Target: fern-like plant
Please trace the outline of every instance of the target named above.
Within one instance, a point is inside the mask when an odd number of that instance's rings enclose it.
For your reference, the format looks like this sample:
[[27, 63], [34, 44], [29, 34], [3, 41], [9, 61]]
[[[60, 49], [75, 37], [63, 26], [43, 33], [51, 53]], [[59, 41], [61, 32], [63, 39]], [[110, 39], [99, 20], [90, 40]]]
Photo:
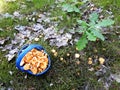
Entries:
[[77, 21], [80, 26], [81, 27], [79, 31], [82, 32], [82, 36], [78, 41], [76, 45], [79, 51], [80, 50], [81, 50], [85, 48], [88, 43], [88, 41], [96, 41], [97, 38], [101, 39], [103, 42], [105, 40], [104, 36], [103, 36], [101, 31], [101, 27], [106, 27], [111, 25], [114, 24], [114, 21], [110, 19], [106, 19], [100, 20], [97, 18], [99, 17], [97, 13], [92, 13], [91, 15], [90, 13], [89, 19], [89, 23], [88, 23], [85, 21], [81, 20], [77, 20]]

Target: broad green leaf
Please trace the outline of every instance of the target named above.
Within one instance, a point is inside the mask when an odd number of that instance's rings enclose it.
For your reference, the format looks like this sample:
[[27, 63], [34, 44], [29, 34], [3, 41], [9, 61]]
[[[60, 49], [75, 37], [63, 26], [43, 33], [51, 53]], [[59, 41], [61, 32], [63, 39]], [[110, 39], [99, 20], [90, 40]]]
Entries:
[[76, 45], [79, 51], [80, 50], [81, 50], [85, 48], [87, 43], [88, 43], [88, 41], [86, 37], [86, 35], [83, 35], [78, 41]]
[[73, 7], [74, 11], [79, 13], [81, 11], [75, 6]]
[[76, 29], [75, 32], [82, 33], [84, 32], [83, 28], [78, 28], [80, 29]]
[[105, 40], [105, 39], [101, 32], [98, 30], [93, 29], [92, 31], [91, 29], [91, 33], [93, 33], [93, 35], [97, 37], [103, 41]]
[[98, 14], [96, 13], [92, 13], [91, 15], [90, 13], [89, 20], [92, 22], [96, 22], [98, 19]]
[[63, 4], [62, 7], [62, 8], [65, 12], [70, 6], [70, 4]]
[[86, 21], [78, 20], [77, 21], [80, 25], [83, 21], [84, 22]]
[[63, 4], [62, 7], [63, 11], [72, 11], [74, 9], [71, 8], [71, 4]]
[[80, 20], [77, 20], [78, 24], [80, 24], [82, 26], [86, 26], [86, 28], [88, 24], [84, 21]]
[[96, 36], [92, 35], [94, 34], [86, 31], [87, 36], [88, 40], [92, 41], [96, 41]]
[[62, 7], [63, 11], [72, 12], [80, 12], [80, 10], [73, 4], [63, 4]]
[[98, 24], [96, 24], [96, 27], [104, 27], [109, 26], [115, 23], [114, 22], [114, 21], [110, 19], [105, 19], [103, 20], [98, 22]]
[[75, 9], [71, 6], [65, 11], [69, 12], [73, 12], [74, 10]]

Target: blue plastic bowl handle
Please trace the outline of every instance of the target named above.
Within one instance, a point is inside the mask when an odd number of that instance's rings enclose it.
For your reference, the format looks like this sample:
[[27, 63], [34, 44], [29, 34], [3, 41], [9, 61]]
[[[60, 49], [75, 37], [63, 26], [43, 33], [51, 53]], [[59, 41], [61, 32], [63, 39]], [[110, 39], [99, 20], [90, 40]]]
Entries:
[[16, 67], [22, 71], [25, 72], [27, 72], [33, 75], [38, 76], [42, 75], [43, 74], [48, 71], [51, 65], [51, 61], [49, 56], [47, 53], [48, 57], [48, 63], [49, 61], [48, 66], [49, 67], [45, 68], [47, 69], [42, 72], [37, 74], [33, 74], [30, 70], [24, 70], [23, 66], [20, 66], [20, 63], [22, 59], [28, 52], [34, 48], [36, 48], [38, 50], [44, 50], [45, 54], [46, 52], [46, 51], [41, 45], [35, 44], [28, 44], [24, 46], [23, 46], [18, 53], [18, 56], [16, 60]]

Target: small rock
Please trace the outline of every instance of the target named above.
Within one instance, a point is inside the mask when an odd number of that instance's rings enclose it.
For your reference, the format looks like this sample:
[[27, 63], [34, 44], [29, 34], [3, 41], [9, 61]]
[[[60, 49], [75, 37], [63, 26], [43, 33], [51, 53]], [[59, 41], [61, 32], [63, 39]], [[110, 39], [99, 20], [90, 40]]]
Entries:
[[15, 54], [10, 55], [12, 54], [8, 54], [4, 57], [7, 57], [8, 61], [11, 61], [15, 56]]

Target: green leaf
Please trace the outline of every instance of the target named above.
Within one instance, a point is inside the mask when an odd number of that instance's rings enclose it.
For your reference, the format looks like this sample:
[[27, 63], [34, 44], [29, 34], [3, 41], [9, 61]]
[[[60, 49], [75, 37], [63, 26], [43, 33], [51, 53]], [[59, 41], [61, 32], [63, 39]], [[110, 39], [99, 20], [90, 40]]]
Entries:
[[79, 29], [76, 29], [75, 32], [82, 33], [84, 32], [84, 28], [82, 27], [80, 28], [79, 26]]
[[91, 15], [90, 13], [89, 20], [92, 22], [96, 22], [98, 19], [98, 14], [96, 13], [92, 13]]
[[75, 6], [73, 7], [74, 11], [79, 13], [81, 11]]
[[79, 8], [78, 8], [73, 4], [63, 4], [62, 7], [63, 11], [72, 12], [80, 12]]
[[86, 37], [86, 35], [83, 35], [78, 41], [76, 44], [76, 45], [79, 51], [80, 50], [81, 50], [85, 48], [87, 43], [88, 43], [88, 41]]
[[80, 28], [82, 31], [86, 31], [87, 27], [88, 29], [88, 24], [84, 21], [81, 20], [77, 20], [78, 24], [80, 24]]
[[75, 9], [71, 6], [65, 11], [69, 12], [73, 12], [74, 10]]
[[114, 22], [114, 21], [110, 19], [106, 19], [106, 21], [104, 18], [103, 20], [98, 22], [98, 24], [96, 24], [96, 27], [104, 27], [109, 26], [115, 23]]
[[70, 6], [70, 4], [63, 4], [62, 7], [62, 8], [65, 12]]
[[62, 7], [63, 11], [72, 12], [73, 11], [73, 7], [72, 9], [71, 4], [63, 4]]
[[92, 41], [96, 41], [96, 36], [92, 35], [94, 34], [86, 31], [87, 36], [88, 40]]
[[80, 24], [82, 26], [87, 26], [88, 25], [85, 21], [79, 20], [77, 20], [78, 24]]
[[103, 41], [105, 40], [105, 39], [101, 32], [98, 30], [93, 29], [92, 31], [91, 29], [91, 33], [93, 33], [93, 35], [97, 37]]

